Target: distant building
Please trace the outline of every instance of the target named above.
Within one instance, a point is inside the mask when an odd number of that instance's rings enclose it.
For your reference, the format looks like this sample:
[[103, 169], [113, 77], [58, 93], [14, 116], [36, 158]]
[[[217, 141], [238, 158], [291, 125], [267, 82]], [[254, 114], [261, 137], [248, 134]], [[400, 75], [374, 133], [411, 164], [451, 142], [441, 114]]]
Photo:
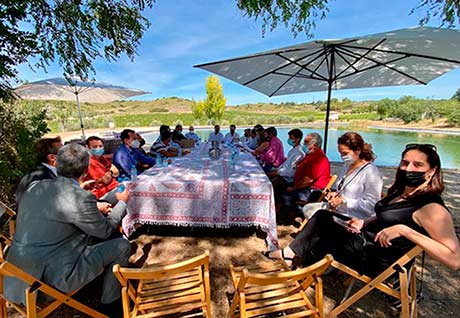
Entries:
[[333, 111], [331, 111], [329, 115], [329, 120], [332, 121], [339, 120], [339, 112]]

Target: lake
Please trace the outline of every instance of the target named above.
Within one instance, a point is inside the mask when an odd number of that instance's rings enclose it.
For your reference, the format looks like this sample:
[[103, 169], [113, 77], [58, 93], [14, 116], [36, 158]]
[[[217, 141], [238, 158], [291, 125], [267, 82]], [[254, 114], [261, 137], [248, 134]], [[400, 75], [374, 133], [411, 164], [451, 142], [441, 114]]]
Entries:
[[[393, 131], [372, 129], [367, 131], [358, 131], [367, 143], [371, 144], [377, 157], [375, 164], [383, 166], [398, 166], [401, 153], [407, 143], [428, 143], [436, 145], [441, 158], [441, 164], [443, 168], [447, 168], [460, 169], [460, 136], [435, 133], [426, 133]], [[331, 128], [329, 132], [327, 147], [327, 155], [330, 161], [342, 161], [337, 150], [337, 139], [343, 134], [350, 130]], [[286, 155], [291, 147], [287, 144], [288, 132], [291, 128], [278, 128], [278, 137], [282, 140]], [[204, 140], [206, 141], [212, 129], [195, 129], [196, 133]], [[152, 143], [157, 137], [159, 133], [142, 133], [147, 143]], [[306, 128], [300, 128], [305, 135], [311, 132], [318, 132], [322, 137], [324, 132], [322, 129], [312, 128], [304, 127]], [[240, 136], [243, 134], [243, 129], [236, 129]], [[220, 129], [225, 136], [229, 129]], [[184, 129], [184, 134], [189, 130]]]

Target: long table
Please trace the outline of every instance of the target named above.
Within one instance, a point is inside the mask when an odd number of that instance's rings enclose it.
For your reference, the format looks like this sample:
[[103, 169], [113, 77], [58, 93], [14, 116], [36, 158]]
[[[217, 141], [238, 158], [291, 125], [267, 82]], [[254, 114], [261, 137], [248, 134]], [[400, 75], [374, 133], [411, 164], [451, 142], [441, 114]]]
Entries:
[[267, 235], [267, 245], [270, 250], [278, 247], [273, 190], [271, 183], [253, 156], [248, 153], [240, 152], [234, 165], [230, 164], [231, 151], [224, 148], [221, 158], [213, 160], [208, 157], [208, 145], [203, 144], [186, 156], [174, 158], [172, 164], [167, 167], [153, 167], [138, 176], [138, 180], [129, 184], [130, 194], [128, 205], [128, 214], [123, 220], [123, 229], [129, 237], [139, 225], [148, 224], [186, 226], [200, 226], [218, 228], [228, 228], [232, 226], [240, 226], [244, 227], [259, 226]]

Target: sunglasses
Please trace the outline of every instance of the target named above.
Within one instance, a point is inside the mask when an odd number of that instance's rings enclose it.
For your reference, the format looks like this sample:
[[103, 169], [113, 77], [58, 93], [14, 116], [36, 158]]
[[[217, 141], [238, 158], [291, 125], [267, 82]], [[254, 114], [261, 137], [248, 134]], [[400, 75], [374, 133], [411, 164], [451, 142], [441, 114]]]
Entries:
[[431, 144], [425, 144], [413, 143], [409, 143], [411, 144], [407, 144], [405, 147], [406, 150], [421, 148], [428, 148], [434, 151], [435, 152], [437, 152], [437, 147], [435, 145]]

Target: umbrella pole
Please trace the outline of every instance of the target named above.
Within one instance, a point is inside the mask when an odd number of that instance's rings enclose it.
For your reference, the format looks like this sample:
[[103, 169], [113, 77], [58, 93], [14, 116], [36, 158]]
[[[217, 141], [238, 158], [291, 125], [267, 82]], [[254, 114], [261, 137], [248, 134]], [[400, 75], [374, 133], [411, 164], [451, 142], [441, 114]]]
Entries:
[[335, 60], [334, 53], [334, 47], [332, 47], [331, 50], [331, 57], [329, 67], [328, 89], [327, 98], [326, 118], [325, 121], [324, 142], [323, 149], [325, 154], [327, 151], [327, 144], [328, 136], [329, 120], [330, 110], [331, 94], [333, 79], [333, 72]]
[[325, 154], [327, 150], [328, 131], [329, 125], [330, 106], [332, 82], [330, 81], [329, 81], [328, 86], [327, 103], [326, 114], [325, 125], [324, 140], [324, 144], [323, 148]]
[[84, 127], [83, 122], [80, 106], [79, 96], [79, 92], [77, 91], [73, 92], [75, 93], [77, 103], [77, 107], [79, 115], [80, 122], [81, 126], [82, 136], [82, 141], [86, 140], [85, 139]]

